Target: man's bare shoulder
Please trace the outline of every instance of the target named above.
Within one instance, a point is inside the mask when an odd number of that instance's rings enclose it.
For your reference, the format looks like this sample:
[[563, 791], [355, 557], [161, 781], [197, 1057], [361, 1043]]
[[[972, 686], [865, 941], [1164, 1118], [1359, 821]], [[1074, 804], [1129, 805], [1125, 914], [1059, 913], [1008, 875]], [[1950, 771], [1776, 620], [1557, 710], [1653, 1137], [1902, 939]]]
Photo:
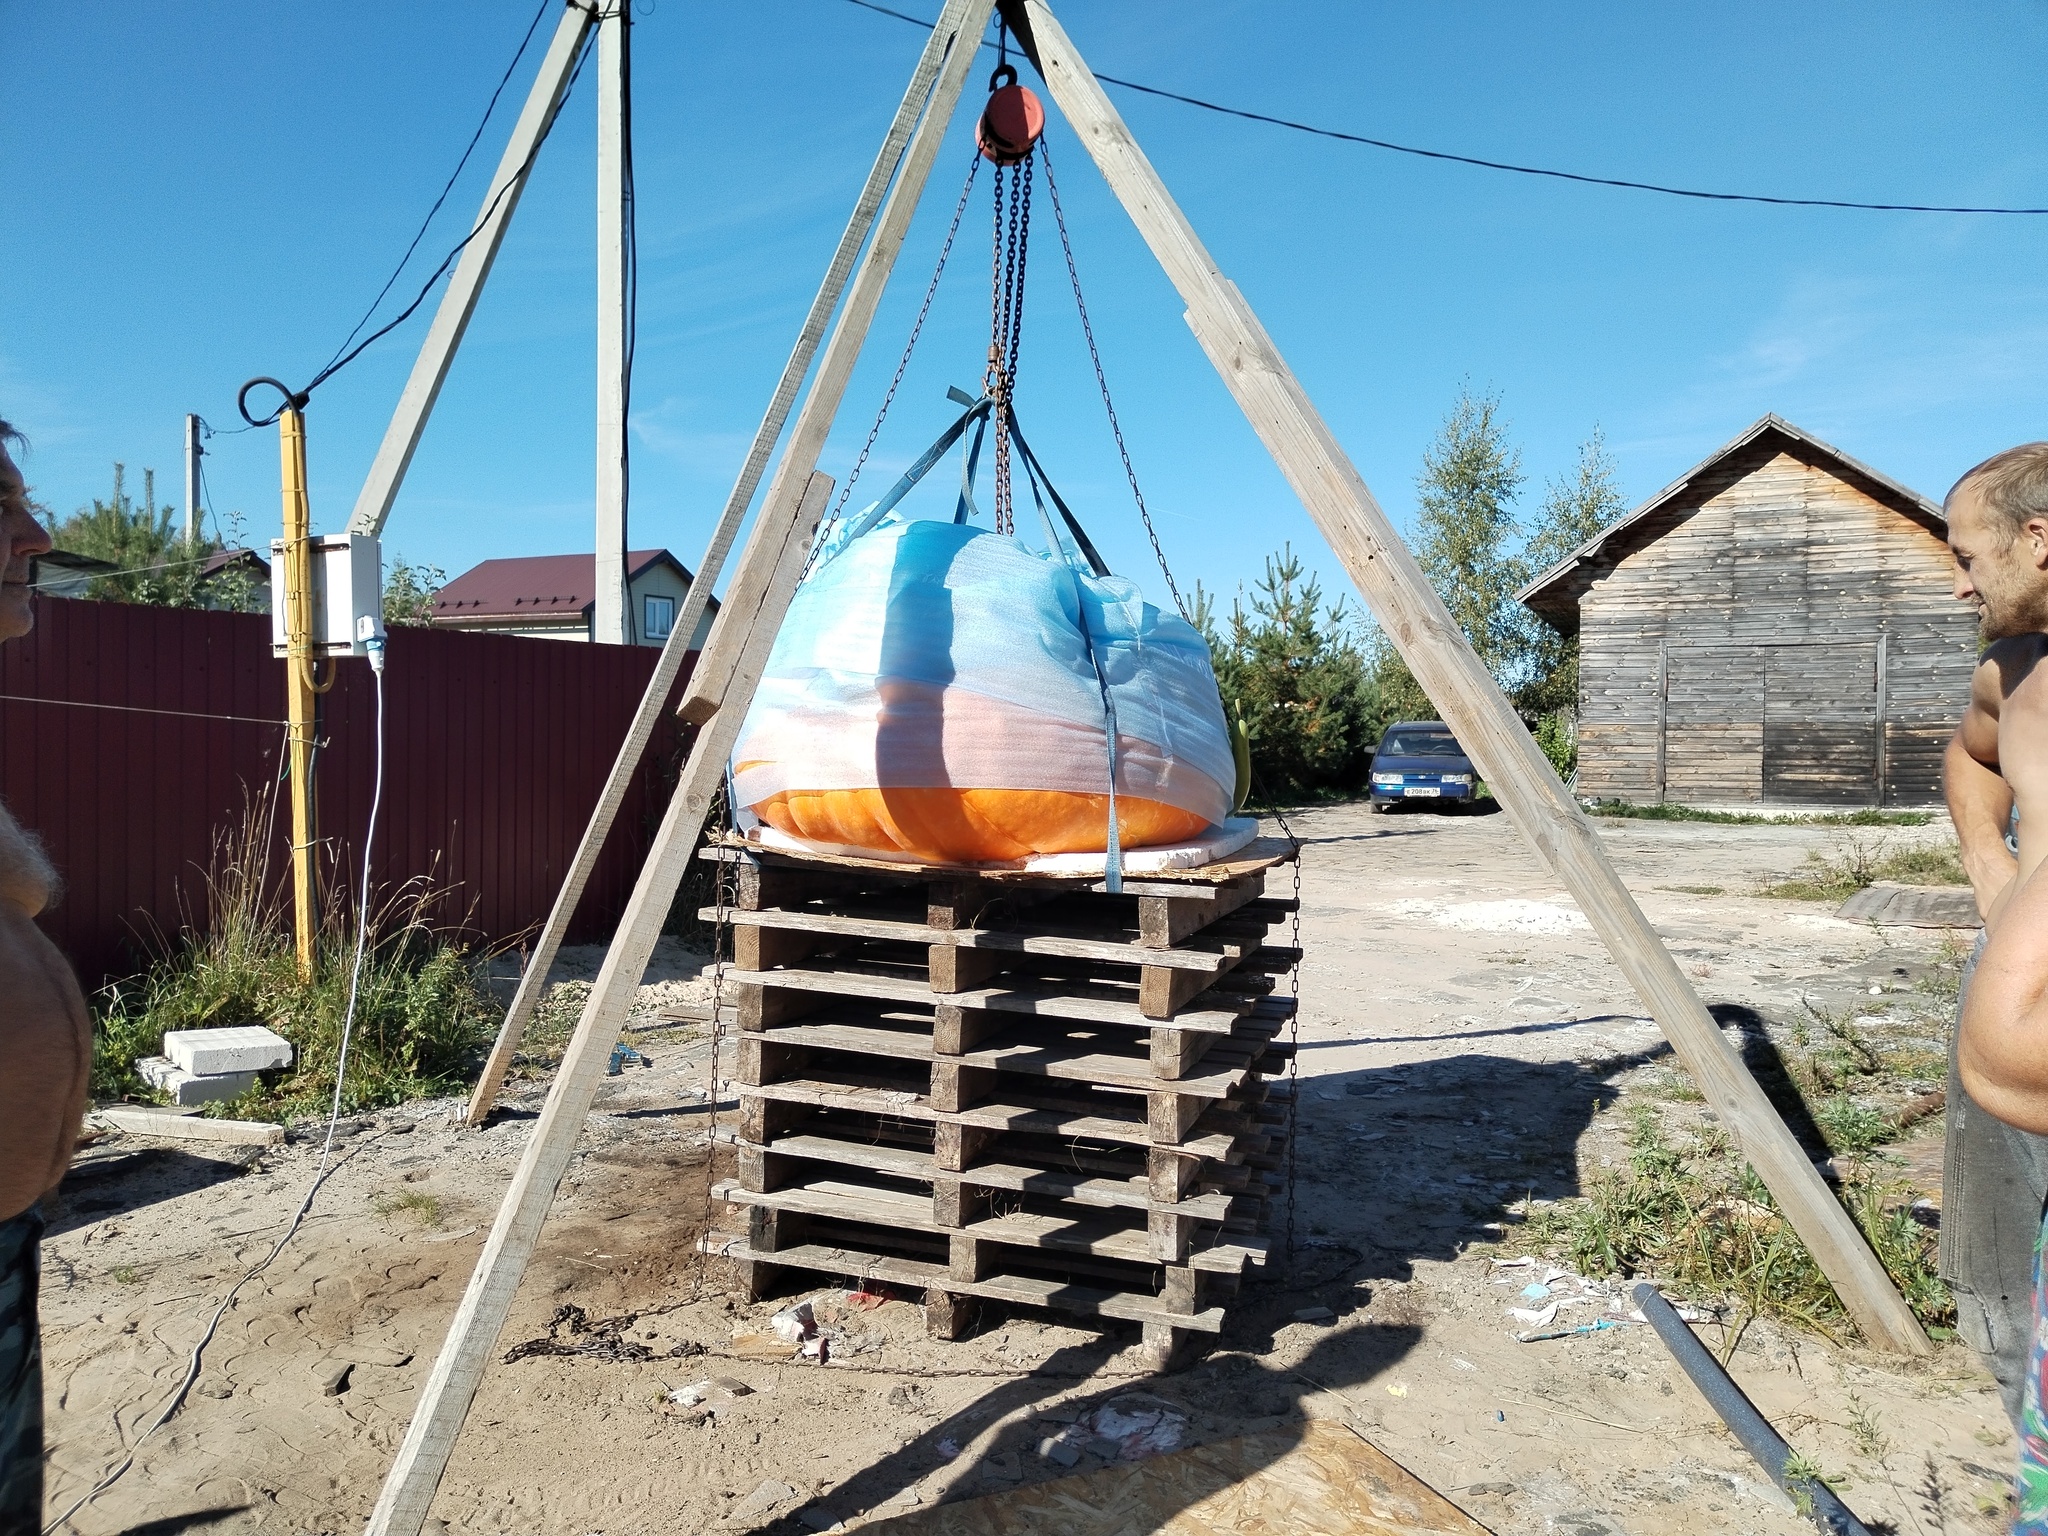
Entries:
[[54, 897], [57, 889], [56, 875], [39, 842], [16, 822], [4, 805], [0, 803], [0, 899], [18, 905], [30, 916], [39, 915]]
[[2029, 633], [1994, 640], [1981, 651], [1972, 679], [1971, 708], [1985, 707], [1996, 719], [2005, 700], [2014, 698], [2023, 692], [2023, 685], [2034, 676], [2044, 658], [2048, 658], [2048, 633]]

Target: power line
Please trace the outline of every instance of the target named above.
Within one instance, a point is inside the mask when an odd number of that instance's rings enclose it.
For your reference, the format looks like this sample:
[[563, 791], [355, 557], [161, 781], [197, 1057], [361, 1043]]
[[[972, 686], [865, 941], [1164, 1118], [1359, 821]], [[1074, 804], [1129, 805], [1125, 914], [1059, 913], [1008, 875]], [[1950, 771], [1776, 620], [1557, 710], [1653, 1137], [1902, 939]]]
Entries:
[[[1329, 139], [1427, 159], [1516, 174], [1707, 201], [1884, 212], [2025, 216], [2048, 215], [2048, 207], [1958, 206], [1887, 203], [1713, 191], [1525, 165], [1414, 146], [1225, 105], [1210, 100], [1097, 72], [1095, 77], [1104, 84], [1182, 103], [1205, 111]], [[846, 0], [849, 4], [932, 31], [933, 23], [870, 0]]]
[[517, 172], [502, 184], [470, 230], [448, 252], [411, 301], [387, 323], [342, 352], [314, 376], [299, 393], [306, 396], [351, 363], [367, 349], [402, 324], [416, 312], [467, 246], [488, 228], [504, 199], [520, 186], [557, 121], [589, 55], [589, 39], [586, 34], [573, 69], [550, 116]]
[[484, 113], [450, 176], [434, 201], [401, 259], [373, 301], [329, 361], [330, 366], [354, 341], [371, 319], [408, 264], [465, 168], [494, 112], [502, 93], [528, 48], [540, 22], [556, 0], [542, 0], [518, 48], [489, 99]]

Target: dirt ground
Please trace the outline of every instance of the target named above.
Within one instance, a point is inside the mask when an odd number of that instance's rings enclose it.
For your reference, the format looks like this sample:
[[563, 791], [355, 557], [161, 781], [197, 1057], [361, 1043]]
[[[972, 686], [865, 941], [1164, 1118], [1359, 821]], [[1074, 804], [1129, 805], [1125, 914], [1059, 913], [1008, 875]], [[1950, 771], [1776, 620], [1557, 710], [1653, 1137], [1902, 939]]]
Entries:
[[[644, 1037], [653, 1065], [607, 1082], [499, 1348], [542, 1343], [486, 1375], [434, 1511], [450, 1531], [576, 1535], [832, 1529], [1100, 1465], [1118, 1446], [1074, 1422], [1105, 1404], [1158, 1415], [1188, 1443], [1335, 1418], [1502, 1533], [1656, 1536], [1811, 1530], [1725, 1432], [1647, 1327], [1523, 1344], [1508, 1310], [1546, 1271], [1494, 1263], [1509, 1209], [1570, 1196], [1624, 1155], [1623, 1106], [1646, 1100], [1674, 1129], [1699, 1122], [1699, 1106], [1673, 1097], [1670, 1055], [1578, 913], [1502, 816], [1373, 815], [1343, 806], [1301, 815], [1304, 968], [1296, 1259], [1246, 1290], [1223, 1337], [1189, 1369], [1149, 1378], [1136, 1363], [1135, 1337], [990, 1309], [963, 1343], [928, 1342], [913, 1302], [820, 1304], [838, 1334], [829, 1364], [795, 1361], [760, 1337], [779, 1303], [742, 1307], [694, 1254], [710, 1178], [708, 1043], [687, 1026]], [[532, 1078], [482, 1132], [455, 1130], [448, 1101], [362, 1117], [298, 1237], [223, 1317], [187, 1406], [143, 1446], [132, 1470], [66, 1527], [77, 1532], [352, 1532], [367, 1514], [545, 1090]], [[156, 1416], [229, 1283], [270, 1248], [312, 1174], [318, 1138], [295, 1133], [290, 1145], [247, 1156], [116, 1135], [83, 1153], [55, 1211], [44, 1282], [53, 1515], [69, 1507]], [[1945, 1006], [1912, 985], [1939, 957], [1940, 934], [1836, 921], [1827, 906], [1747, 895], [1848, 835], [1821, 827], [1602, 822], [1614, 861], [1707, 999], [1785, 1026], [1809, 997], [1830, 1008], [1874, 1008], [1939, 1051]], [[1731, 1370], [1794, 1445], [1830, 1473], [1860, 1517], [1916, 1536], [1994, 1530], [2013, 1442], [1994, 1388], [1959, 1344], [1918, 1365], [1760, 1322], [1741, 1332]], [[688, 954], [663, 952], [649, 1002], [703, 994]], [[1901, 1150], [1924, 1171], [1938, 1116]], [[715, 1377], [695, 1408], [663, 1397]], [[1933, 827], [1886, 833], [1897, 842], [1947, 836]], [[564, 975], [592, 974], [588, 953], [565, 957]]]

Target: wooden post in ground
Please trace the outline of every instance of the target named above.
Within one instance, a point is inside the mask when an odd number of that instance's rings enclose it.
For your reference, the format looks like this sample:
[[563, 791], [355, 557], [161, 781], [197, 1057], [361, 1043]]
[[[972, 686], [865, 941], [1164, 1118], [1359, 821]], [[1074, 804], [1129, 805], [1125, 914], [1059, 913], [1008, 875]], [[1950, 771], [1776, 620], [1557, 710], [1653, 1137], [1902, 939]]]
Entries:
[[715, 672], [720, 706], [700, 731], [555, 1079], [366, 1528], [366, 1536], [418, 1536], [578, 1136], [703, 824], [797, 582], [832, 484], [814, 468], [988, 21], [994, 0], [950, 0], [942, 19], [956, 26], [926, 112], [911, 139], [901, 175], [889, 197], [738, 567], [733, 590], [759, 590], [759, 605], [730, 601], [723, 605], [706, 647], [705, 678]]
[[1916, 1355], [1931, 1352], [1929, 1340], [1845, 1209], [1831, 1193], [1690, 986], [1608, 861], [1601, 842], [1483, 666], [1237, 289], [1224, 278], [1044, 0], [1006, 0], [1005, 12], [1032, 52], [1056, 101], [1187, 305], [1186, 319], [1217, 370], [1413, 672], [1529, 840], [1574, 896], [1710, 1103], [1741, 1145], [1867, 1337], [1879, 1346]]
[[557, 897], [537, 939], [465, 1114], [468, 1125], [479, 1125], [487, 1117], [518, 1050], [553, 963], [689, 651], [722, 569], [839, 302], [935, 84], [955, 33], [963, 0], [953, 0], [926, 45], [846, 226], [737, 479], [710, 538]]
[[303, 981], [313, 978], [318, 919], [316, 826], [312, 779], [315, 756], [314, 610], [310, 524], [303, 415], [289, 405], [279, 413], [282, 480], [289, 780], [291, 811], [294, 937], [298, 972]]
[[[744, 718], [745, 704], [717, 716], [699, 735], [547, 1097], [366, 1528], [367, 1536], [418, 1536], [561, 1180], [658, 937]], [[746, 556], [770, 567], [769, 599], [747, 624], [722, 611], [718, 623], [742, 622], [746, 631], [733, 647], [733, 696], [751, 698], [833, 486], [828, 476], [813, 475], [802, 499], [777, 526], [759, 522]]]

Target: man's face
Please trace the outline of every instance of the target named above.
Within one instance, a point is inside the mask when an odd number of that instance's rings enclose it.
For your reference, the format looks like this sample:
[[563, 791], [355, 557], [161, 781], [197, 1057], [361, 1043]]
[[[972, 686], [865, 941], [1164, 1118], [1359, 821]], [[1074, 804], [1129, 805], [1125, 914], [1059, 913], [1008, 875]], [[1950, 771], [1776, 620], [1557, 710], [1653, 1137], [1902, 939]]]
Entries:
[[30, 510], [25, 482], [4, 446], [0, 444], [0, 641], [26, 635], [34, 625], [29, 584], [32, 558], [52, 549], [50, 536]]

